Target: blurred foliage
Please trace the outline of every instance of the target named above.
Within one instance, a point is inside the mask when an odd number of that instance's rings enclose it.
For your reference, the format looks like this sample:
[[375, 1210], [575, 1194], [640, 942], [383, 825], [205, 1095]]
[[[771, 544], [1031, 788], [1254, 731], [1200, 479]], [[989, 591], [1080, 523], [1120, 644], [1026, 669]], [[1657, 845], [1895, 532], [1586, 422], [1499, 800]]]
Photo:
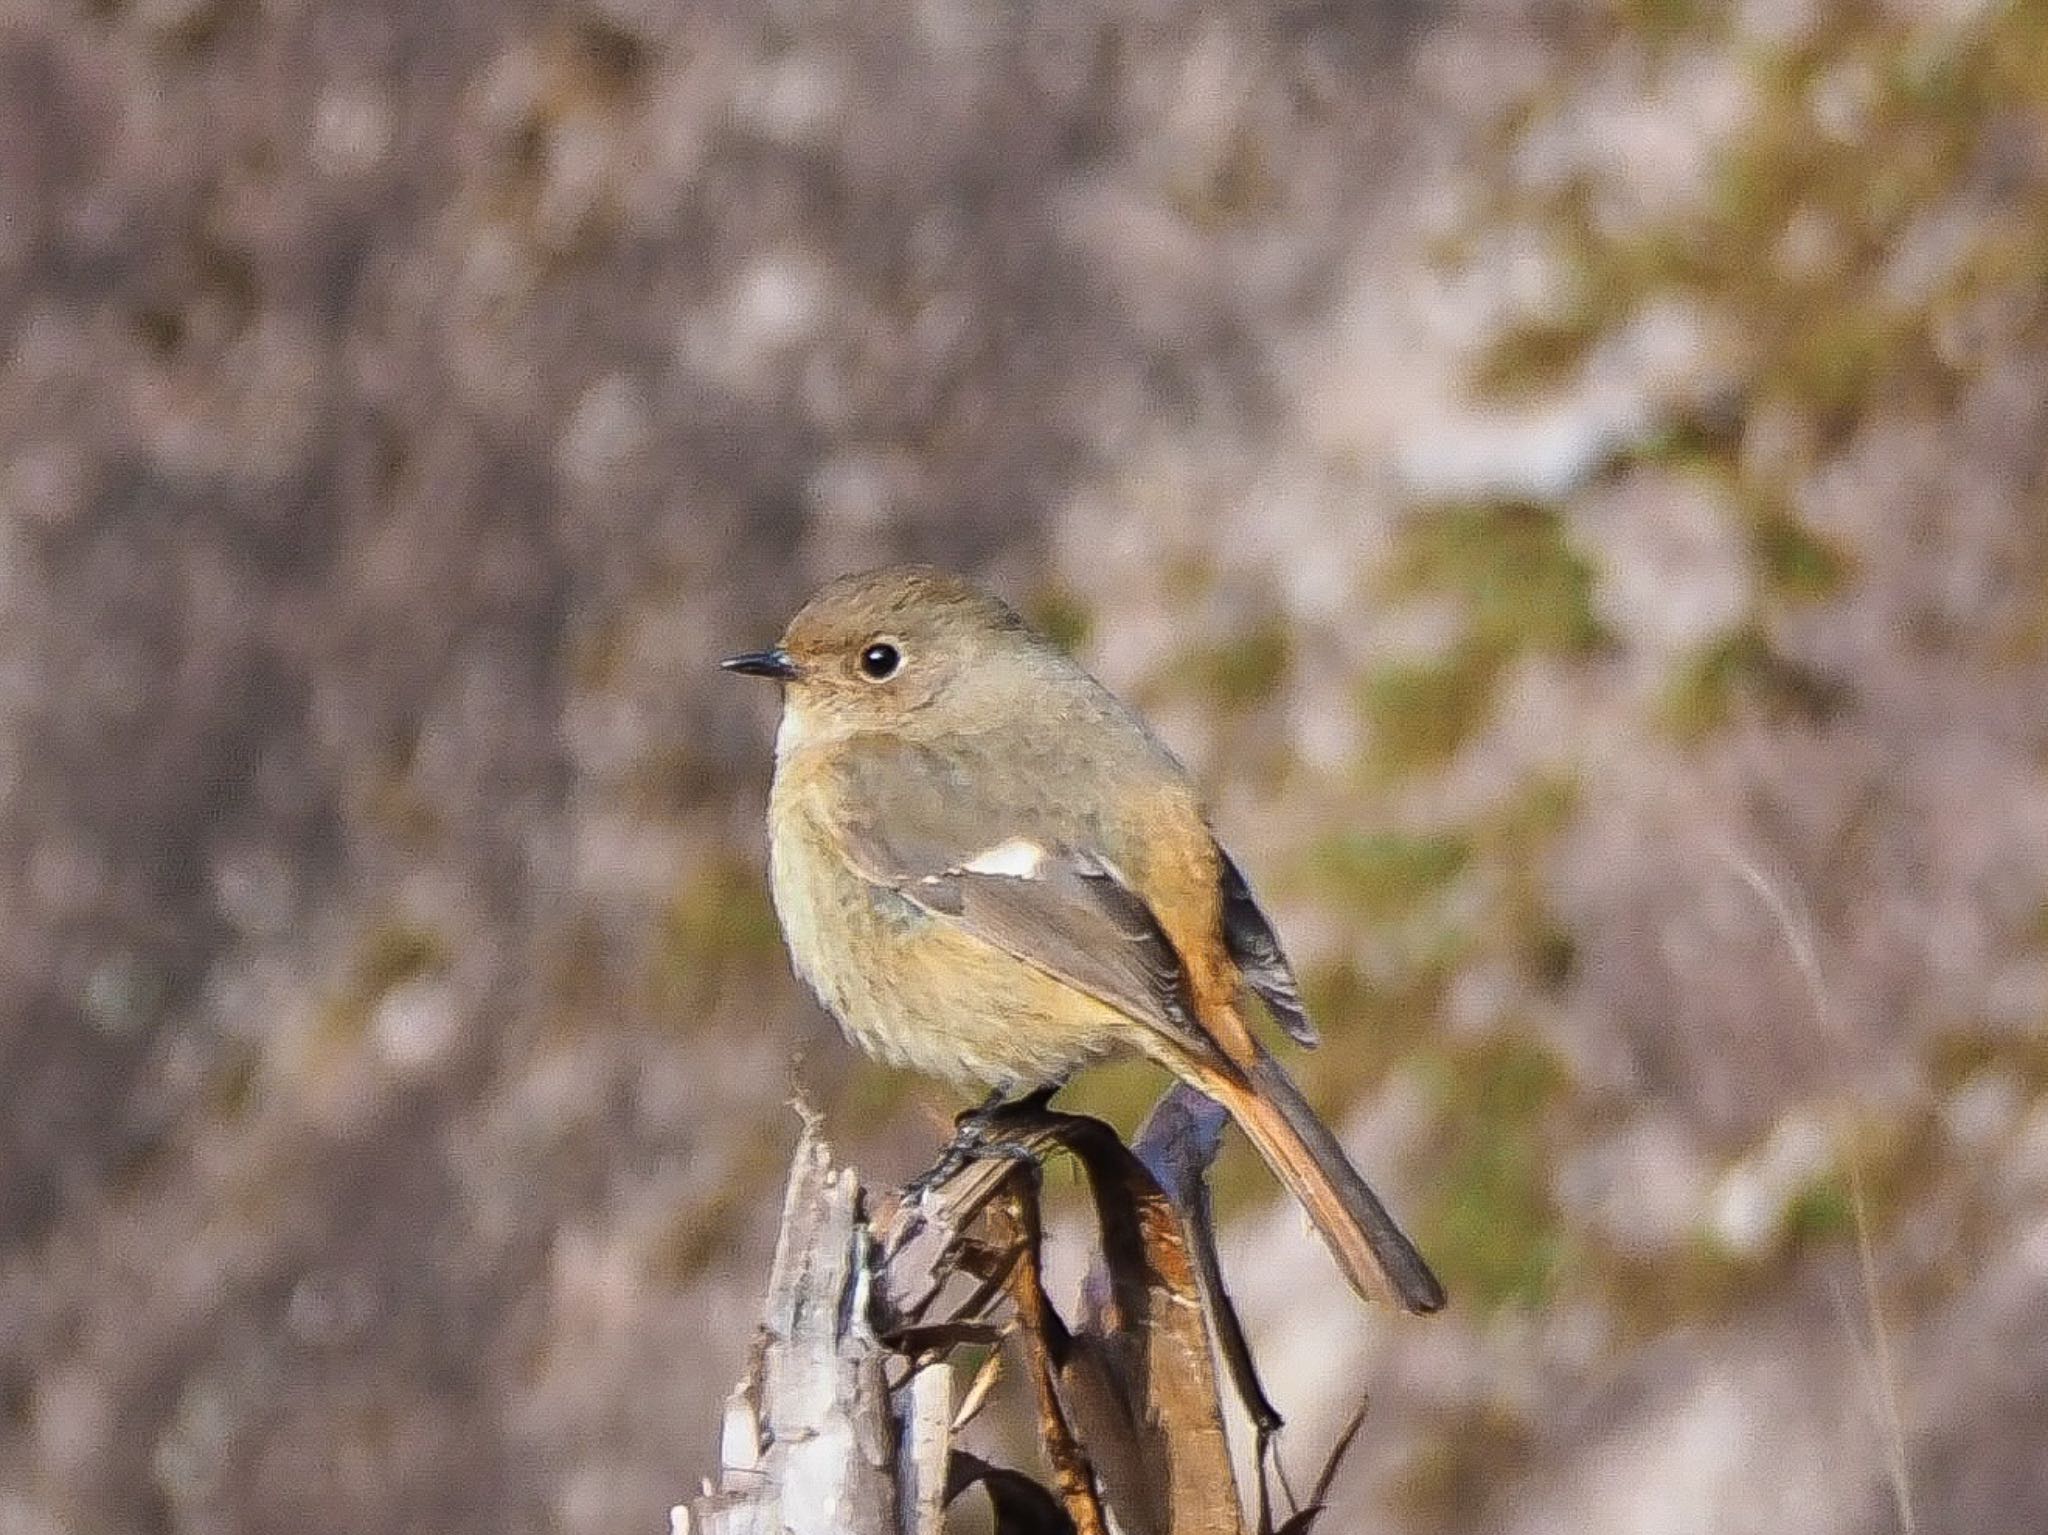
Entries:
[[1309, 1016], [1340, 1042], [1302, 1056], [1295, 1071], [1318, 1106], [1331, 1107], [1354, 1101], [1382, 1086], [1387, 1074], [1437, 1033], [1447, 969], [1422, 965], [1391, 976], [1369, 977], [1354, 960], [1334, 960], [1309, 967], [1300, 978]]
[[400, 986], [446, 968], [454, 956], [447, 938], [432, 928], [394, 918], [370, 927], [360, 938], [348, 978], [322, 1010], [319, 1033], [333, 1046], [353, 1042], [367, 1027], [379, 1002]]
[[1926, 1112], [1886, 1116], [1837, 1113], [1830, 1126], [1829, 1164], [1784, 1194], [1768, 1237], [1755, 1251], [1737, 1251], [1704, 1226], [1673, 1251], [1654, 1255], [1615, 1252], [1581, 1239], [1576, 1255], [1582, 1285], [1605, 1301], [1628, 1337], [1649, 1338], [1685, 1324], [1721, 1319], [1781, 1286], [1797, 1266], [1827, 1252], [1846, 1255], [1854, 1251], [1860, 1223], [1875, 1243], [1884, 1240], [1913, 1201], [1924, 1195], [1943, 1164], [1934, 1117]]
[[719, 853], [702, 861], [676, 888], [656, 926], [647, 979], [649, 1004], [655, 1014], [690, 1030], [706, 1020], [731, 984], [742, 982], [782, 955], [782, 940], [762, 871], [753, 861]]
[[[1935, 49], [1923, 46], [1912, 25], [1867, 0], [1850, 0], [1784, 48], [1753, 55], [1758, 104], [1718, 163], [1710, 196], [1670, 222], [1640, 229], [1601, 219], [1598, 186], [1580, 178], [1526, 206], [1496, 205], [1489, 218], [1532, 216], [1556, 241], [1572, 268], [1569, 308], [1510, 327], [1493, 345], [1474, 376], [1497, 392], [1533, 390], [1575, 374], [1593, 347], [1654, 301], [1696, 300], [1738, 337], [1740, 415], [1774, 403], [1822, 423], [1835, 441], [1881, 399], [1941, 402], [1968, 365], [1936, 342], [1938, 322], [1993, 294], [2037, 291], [2048, 278], [2048, 208], [2037, 193], [1997, 209], [1924, 294], [1901, 294], [1891, 274], [1898, 253], [1930, 218], [1961, 212], [1953, 199], [2011, 118], [2048, 110], [2048, 17], [2034, 4], [1996, 4]], [[1661, 29], [1701, 37], [1730, 25], [1720, 7], [1657, 6], [1670, 13]], [[1816, 246], [1809, 259], [1788, 259], [1788, 241]], [[1818, 105], [1831, 90], [1852, 98], [1840, 107]]]
[[1060, 1093], [1057, 1107], [1069, 1112], [1093, 1115], [1113, 1125], [1127, 1139], [1132, 1136], [1172, 1079], [1162, 1068], [1146, 1060], [1130, 1059], [1097, 1064], [1078, 1074]]
[[[1783, 45], [1749, 54], [1756, 104], [1716, 163], [1707, 197], [1666, 220], [1638, 226], [1603, 217], [1603, 188], [1584, 175], [1534, 195], [1505, 183], [1483, 222], [1526, 221], [1544, 232], [1567, 265], [1563, 301], [1504, 328], [1473, 368], [1473, 384], [1491, 397], [1520, 398], [1553, 392], [1578, 378], [1594, 350], [1653, 307], [1679, 305], [1704, 315], [1732, 372], [1710, 428], [1686, 421], [1624, 451], [1620, 462], [1679, 462], [1725, 486], [1744, 513], [1760, 598], [1752, 617], [1700, 653], [1672, 683], [1666, 719], [1681, 739], [1696, 740], [1727, 722], [1738, 698], [1773, 716], [1825, 721], [1843, 704], [1845, 684], [1817, 676], [1779, 653], [1770, 633], [1777, 605], [1828, 599], [1856, 577], [1854, 559], [1800, 519], [1792, 488], [1879, 413], [1930, 416], [1947, 409], [2012, 322], [2039, 334], [2048, 282], [2048, 180], [2007, 174], [1996, 202], [1987, 204], [1981, 182], [2014, 124], [2048, 114], [2048, 7], [1994, 3], [1935, 43], [1912, 21], [1868, 0], [1850, 0]], [[1733, 13], [1680, 0], [1615, 0], [1618, 17], [1664, 53], [1677, 42], [1725, 47]], [[1746, 452], [1753, 421], [1796, 422], [1790, 455]]]
[[1932, 1075], [1937, 1086], [1944, 1091], [1951, 1091], [1985, 1072], [2008, 1072], [2029, 1096], [2048, 1096], [2048, 1030], [2035, 1029], [2024, 1032], [1956, 1029], [1937, 1037], [1931, 1049]]
[[1763, 575], [1768, 590], [1789, 600], [1819, 600], [1836, 594], [1851, 577], [1852, 563], [1847, 556], [1807, 527], [1782, 506], [1765, 506], [1756, 512], [1748, 531], [1752, 559]]
[[1582, 654], [1600, 644], [1604, 634], [1592, 611], [1593, 564], [1569, 544], [1562, 518], [1553, 509], [1521, 500], [1445, 506], [1420, 513], [1405, 527], [1389, 566], [1388, 587], [1393, 596], [1446, 594], [1462, 601], [1470, 642], [1485, 651], [1512, 654], [1527, 650]]
[[1795, 1248], [1845, 1239], [1853, 1235], [1856, 1223], [1855, 1206], [1850, 1191], [1837, 1181], [1831, 1179], [1812, 1184], [1800, 1191], [1788, 1205], [1783, 1224], [1786, 1242]]
[[1040, 589], [1023, 607], [1024, 616], [1032, 626], [1070, 654], [1078, 653], [1087, 645], [1093, 631], [1093, 616], [1086, 602], [1070, 588], [1046, 587]]
[[637, 758], [618, 789], [619, 801], [624, 808], [655, 820], [680, 820], [717, 800], [726, 790], [721, 764], [708, 756], [700, 746], [680, 740]]
[[1275, 617], [1242, 634], [1212, 646], [1193, 646], [1182, 652], [1166, 685], [1183, 687], [1226, 712], [1242, 711], [1273, 697], [1285, 684], [1293, 658], [1293, 639], [1287, 627]]
[[1731, 1255], [1701, 1232], [1669, 1254], [1614, 1253], [1581, 1242], [1574, 1255], [1578, 1282], [1599, 1295], [1623, 1338], [1639, 1341], [1657, 1337], [1679, 1327], [1725, 1318], [1740, 1302], [1762, 1290], [1768, 1273]]
[[1373, 666], [1361, 684], [1359, 704], [1372, 730], [1371, 771], [1382, 777], [1410, 776], [1438, 767], [1456, 754], [1486, 720], [1493, 702], [1497, 660], [1476, 647], [1463, 646], [1440, 658], [1421, 661], [1390, 661]]
[[1424, 904], [1434, 905], [1447, 886], [1468, 866], [1473, 852], [1469, 837], [1457, 833], [1419, 834], [1392, 832], [1339, 831], [1315, 843], [1309, 854], [1309, 877], [1318, 894], [1354, 919], [1379, 922], [1411, 918]]
[[1768, 719], [1826, 723], [1845, 703], [1845, 685], [1779, 653], [1759, 624], [1749, 623], [1708, 644], [1683, 665], [1668, 687], [1663, 708], [1665, 723], [1680, 741], [1698, 741], [1729, 722], [1740, 702], [1756, 708]]
[[1429, 1205], [1417, 1223], [1421, 1243], [1451, 1291], [1482, 1307], [1541, 1305], [1558, 1286], [1565, 1250], [1564, 1235], [1550, 1189], [1550, 1156], [1560, 1108], [1570, 1095], [1570, 1079], [1561, 1062], [1534, 1038], [1504, 1032], [1468, 1046], [1454, 1046], [1426, 1063], [1440, 1118]]
[[1496, 871], [1497, 892], [1487, 929], [1541, 991], [1555, 992], [1570, 980], [1576, 965], [1577, 944], [1567, 927], [1553, 914], [1545, 894], [1544, 863], [1552, 847], [1568, 828], [1580, 806], [1577, 781], [1561, 774], [1536, 776], [1520, 785], [1516, 794], [1481, 818], [1473, 830], [1475, 844]]
[[1459, 1411], [1444, 1433], [1429, 1444], [1405, 1467], [1396, 1490], [1396, 1506], [1409, 1517], [1414, 1528], [1433, 1530], [1462, 1530], [1480, 1525], [1504, 1482], [1532, 1461], [1536, 1451], [1536, 1431], [1527, 1417], [1503, 1402], [1479, 1402]]
[[1456, 604], [1461, 632], [1445, 653], [1429, 660], [1383, 663], [1366, 673], [1358, 699], [1371, 731], [1370, 773], [1396, 779], [1440, 766], [1459, 750], [1487, 719], [1505, 667], [1523, 653], [1589, 654], [1607, 640], [1592, 606], [1594, 567], [1567, 539], [1564, 523], [1556, 510], [1521, 501], [1458, 504], [1421, 510], [1403, 527], [1384, 582], [1389, 600], [1439, 599]]

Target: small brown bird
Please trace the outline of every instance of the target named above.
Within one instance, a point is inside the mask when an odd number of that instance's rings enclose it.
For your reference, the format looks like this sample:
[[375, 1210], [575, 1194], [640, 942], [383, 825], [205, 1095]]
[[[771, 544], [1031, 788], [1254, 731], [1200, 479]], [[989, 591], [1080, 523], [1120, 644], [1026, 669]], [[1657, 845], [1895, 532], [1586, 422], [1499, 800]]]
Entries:
[[1303, 1206], [1359, 1293], [1423, 1314], [1444, 1304], [1442, 1286], [1245, 1020], [1244, 991], [1256, 992], [1291, 1038], [1316, 1042], [1280, 942], [1238, 868], [1215, 840], [1187, 773], [1132, 712], [991, 593], [932, 567], [896, 567], [842, 578], [821, 589], [791, 620], [777, 648], [728, 658], [724, 667], [785, 684], [769, 815], [773, 898], [797, 969], [854, 1042], [880, 1059], [1009, 1094], [1056, 1084], [1090, 1060], [1135, 1054], [1151, 1058], [1224, 1106]]

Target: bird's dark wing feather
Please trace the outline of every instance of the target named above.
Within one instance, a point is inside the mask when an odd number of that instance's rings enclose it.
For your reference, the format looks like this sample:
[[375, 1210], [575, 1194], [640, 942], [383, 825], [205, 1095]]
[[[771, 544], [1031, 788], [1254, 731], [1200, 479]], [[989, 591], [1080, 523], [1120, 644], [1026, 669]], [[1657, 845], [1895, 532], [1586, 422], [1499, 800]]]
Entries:
[[979, 804], [956, 782], [957, 765], [913, 744], [865, 738], [841, 755], [837, 826], [840, 846], [857, 872], [962, 929], [1126, 1014], [1208, 1054], [1215, 1049], [1192, 1018], [1180, 958], [1145, 901], [1098, 852], [1041, 837], [1048, 828], [1008, 824], [1002, 810]]
[[1086, 854], [1058, 850], [1032, 878], [949, 869], [899, 887], [902, 893], [928, 910], [952, 918], [979, 937], [1136, 1018], [1179, 1037], [1194, 1034], [1178, 957], [1144, 902]]
[[1248, 985], [1263, 1000], [1287, 1035], [1301, 1045], [1314, 1048], [1320, 1038], [1304, 1007], [1297, 981], [1273, 927], [1256, 900], [1241, 871], [1219, 843], [1217, 850], [1221, 870], [1223, 926], [1226, 942]]

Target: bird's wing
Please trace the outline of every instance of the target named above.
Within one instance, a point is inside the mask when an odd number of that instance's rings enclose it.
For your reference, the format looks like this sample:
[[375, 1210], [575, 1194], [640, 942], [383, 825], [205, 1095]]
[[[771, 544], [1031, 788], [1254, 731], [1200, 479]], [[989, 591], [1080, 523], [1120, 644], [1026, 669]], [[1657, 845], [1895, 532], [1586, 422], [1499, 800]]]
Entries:
[[1220, 844], [1216, 847], [1221, 871], [1223, 928], [1226, 942], [1248, 985], [1263, 1000], [1287, 1035], [1301, 1045], [1312, 1048], [1319, 1044], [1319, 1035], [1304, 1008], [1299, 986], [1272, 924], [1262, 910], [1241, 871]]
[[1146, 902], [1102, 853], [1054, 835], [1060, 816], [985, 804], [962, 775], [977, 771], [909, 742], [861, 737], [839, 756], [834, 820], [840, 847], [856, 872], [971, 934], [1210, 1057], [1216, 1048], [1193, 1019], [1180, 957]]

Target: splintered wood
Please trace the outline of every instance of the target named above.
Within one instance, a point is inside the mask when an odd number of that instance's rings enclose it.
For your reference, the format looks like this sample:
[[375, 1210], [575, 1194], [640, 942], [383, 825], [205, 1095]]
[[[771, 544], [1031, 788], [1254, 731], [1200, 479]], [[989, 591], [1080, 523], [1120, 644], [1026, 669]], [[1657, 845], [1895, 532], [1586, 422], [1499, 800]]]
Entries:
[[[1236, 1535], [1270, 1527], [1266, 1448], [1279, 1420], [1265, 1400], [1219, 1283], [1203, 1204], [1168, 1200], [1162, 1182], [1183, 1196], [1214, 1152], [1215, 1124], [1187, 1101], [1170, 1098], [1133, 1155], [1105, 1124], [1023, 1104], [1000, 1112], [975, 1156], [949, 1160], [922, 1193], [881, 1196], [871, 1209], [853, 1172], [836, 1166], [815, 1122], [807, 1121], [793, 1164], [764, 1318], [745, 1377], [727, 1403], [718, 1482], [671, 1516], [679, 1535], [941, 1535], [947, 1504], [972, 1487], [989, 1499], [998, 1535]], [[1073, 1323], [1054, 1308], [1042, 1284], [1038, 1161], [1060, 1151], [1076, 1158], [1093, 1192], [1099, 1252]], [[984, 1461], [957, 1443], [1005, 1361], [1032, 1386], [1046, 1479]], [[1208, 1314], [1214, 1310], [1232, 1380], [1259, 1433], [1257, 1526], [1242, 1514], [1210, 1346]], [[962, 1348], [994, 1349], [962, 1388], [957, 1408], [952, 1356]], [[1303, 1511], [1282, 1528], [1305, 1531], [1313, 1511]]]
[[870, 1238], [861, 1213], [861, 1189], [852, 1171], [833, 1167], [829, 1149], [808, 1124], [792, 1169], [763, 1322], [747, 1374], [727, 1403], [722, 1435], [720, 1485], [675, 1516], [679, 1529], [715, 1535], [936, 1535], [940, 1526], [899, 1519], [899, 1506], [915, 1510], [930, 1504], [912, 1481], [910, 1500], [901, 1498], [897, 1463], [927, 1464], [902, 1444], [907, 1430], [914, 1445], [919, 1426], [899, 1423], [883, 1373], [887, 1355], [870, 1322]]

